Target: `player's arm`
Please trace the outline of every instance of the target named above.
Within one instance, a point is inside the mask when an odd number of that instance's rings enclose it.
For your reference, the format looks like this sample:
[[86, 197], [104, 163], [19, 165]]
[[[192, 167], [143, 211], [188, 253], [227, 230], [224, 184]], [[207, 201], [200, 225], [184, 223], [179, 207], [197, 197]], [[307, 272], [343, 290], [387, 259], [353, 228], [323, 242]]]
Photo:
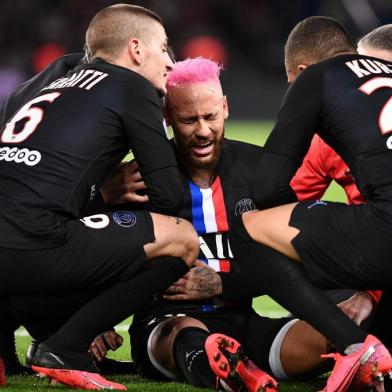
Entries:
[[196, 261], [195, 266], [183, 277], [168, 288], [163, 296], [164, 299], [173, 301], [194, 300], [198, 300], [209, 299], [216, 296], [221, 296], [226, 300], [237, 300], [245, 298], [254, 297], [264, 294], [257, 283], [253, 287], [250, 281], [251, 289], [250, 290], [249, 285], [245, 291], [240, 288], [244, 285], [248, 285], [249, 275], [240, 269], [235, 263], [231, 263], [231, 267], [229, 272], [217, 272], [205, 263], [201, 261]]
[[359, 325], [371, 315], [373, 310], [377, 303], [373, 295], [374, 292], [368, 291], [358, 291], [349, 299], [338, 304], [338, 307], [345, 313], [358, 325]]
[[232, 261], [231, 265], [230, 272], [226, 273], [220, 272], [216, 273], [220, 276], [222, 284], [222, 298], [227, 301], [239, 300], [249, 298], [253, 298], [265, 294], [264, 290], [260, 286], [255, 279], [253, 282], [252, 278], [246, 270], [236, 263]]
[[324, 144], [318, 135], [314, 135], [311, 145], [304, 159], [302, 164], [289, 184], [296, 194], [298, 200], [304, 200], [321, 199], [329, 186], [332, 180], [325, 167], [324, 156]]
[[197, 260], [194, 267], [185, 275], [168, 288], [165, 292], [163, 296], [164, 299], [173, 301], [192, 300], [197, 300], [208, 299], [222, 294], [222, 284], [221, 275], [219, 274], [212, 268], [202, 261]]
[[144, 203], [148, 202], [148, 196], [139, 192], [145, 192], [147, 188], [142, 178], [136, 161], [133, 160], [129, 162], [124, 162], [119, 165], [105, 182], [101, 188], [100, 191], [103, 201], [107, 205], [114, 205], [126, 203]]
[[163, 116], [161, 102], [157, 93], [150, 83], [140, 77], [131, 82], [125, 87], [123, 110], [123, 119], [128, 139], [146, 187], [149, 201], [147, 206], [148, 210], [172, 215], [177, 213], [182, 202], [183, 194], [183, 188], [173, 148], [167, 137], [163, 122]]
[[263, 209], [298, 200], [290, 185], [290, 181], [301, 164], [310, 144], [315, 130], [320, 129], [318, 121], [322, 106], [322, 74], [320, 65], [313, 65], [302, 72], [287, 92], [278, 116], [277, 122], [268, 139], [259, 160], [255, 177], [252, 186], [253, 197], [257, 207]]

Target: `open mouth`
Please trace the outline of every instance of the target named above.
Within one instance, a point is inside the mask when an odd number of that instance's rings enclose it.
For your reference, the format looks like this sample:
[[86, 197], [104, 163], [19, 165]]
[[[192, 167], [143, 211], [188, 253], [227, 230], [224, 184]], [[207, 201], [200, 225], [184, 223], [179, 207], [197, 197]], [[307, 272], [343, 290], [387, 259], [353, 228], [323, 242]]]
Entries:
[[205, 141], [207, 142], [203, 142], [195, 144], [192, 147], [192, 151], [196, 154], [194, 155], [203, 156], [209, 155], [212, 152], [213, 148], [213, 142], [211, 141]]

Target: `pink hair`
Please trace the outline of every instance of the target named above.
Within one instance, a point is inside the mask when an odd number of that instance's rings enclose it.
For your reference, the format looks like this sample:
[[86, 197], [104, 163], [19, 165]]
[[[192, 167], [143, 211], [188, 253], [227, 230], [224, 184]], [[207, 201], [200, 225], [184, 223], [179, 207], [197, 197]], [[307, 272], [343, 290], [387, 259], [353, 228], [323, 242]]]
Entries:
[[183, 87], [189, 84], [209, 81], [211, 80], [219, 82], [219, 77], [222, 67], [215, 62], [211, 60], [199, 57], [198, 58], [188, 59], [174, 63], [173, 70], [168, 73], [166, 84], [167, 90], [176, 87]]

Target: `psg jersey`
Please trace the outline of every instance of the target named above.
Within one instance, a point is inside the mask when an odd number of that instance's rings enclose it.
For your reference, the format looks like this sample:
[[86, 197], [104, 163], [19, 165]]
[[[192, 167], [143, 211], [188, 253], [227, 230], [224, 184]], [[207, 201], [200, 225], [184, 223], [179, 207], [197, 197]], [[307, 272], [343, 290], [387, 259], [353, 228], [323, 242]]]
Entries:
[[[250, 196], [250, 184], [255, 164], [262, 149], [260, 147], [245, 143], [224, 139], [222, 153], [217, 167], [215, 179], [209, 188], [200, 188], [182, 171], [182, 177], [186, 190], [180, 216], [192, 222], [199, 236], [200, 252], [198, 259], [203, 261], [216, 271], [223, 274], [232, 272], [235, 262], [230, 246], [230, 229], [232, 222], [235, 217], [255, 208], [254, 204]], [[137, 316], [146, 317], [159, 314], [182, 313], [212, 313], [237, 310], [246, 310], [250, 308], [253, 299], [249, 298], [236, 302], [227, 302], [220, 297], [216, 297], [210, 300], [196, 301], [166, 301], [161, 299], [154, 303], [152, 307]]]
[[102, 183], [132, 148], [149, 191], [149, 210], [175, 215], [181, 202], [182, 189], [175, 156], [165, 131], [160, 97], [151, 83], [140, 75], [128, 69], [97, 59], [92, 63], [80, 65], [58, 79], [49, 83], [33, 95], [29, 89], [21, 106], [6, 119], [0, 134], [0, 203], [2, 207], [0, 213], [0, 247], [19, 249], [42, 249], [60, 246], [72, 235], [72, 227], [88, 205], [95, 197]]

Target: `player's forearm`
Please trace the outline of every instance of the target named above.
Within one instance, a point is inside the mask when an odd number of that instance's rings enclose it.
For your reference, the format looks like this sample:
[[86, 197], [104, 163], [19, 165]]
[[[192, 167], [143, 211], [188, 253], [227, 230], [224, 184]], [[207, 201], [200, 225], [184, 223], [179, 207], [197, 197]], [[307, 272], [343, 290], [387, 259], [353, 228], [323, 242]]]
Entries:
[[221, 294], [223, 299], [228, 301], [245, 299], [252, 298], [265, 294], [257, 282], [253, 284], [250, 278], [249, 274], [247, 274], [240, 268], [232, 263], [231, 271], [229, 273], [219, 272], [218, 273], [221, 279]]
[[[297, 165], [290, 159], [282, 155], [267, 153], [263, 153], [259, 161], [257, 173], [252, 184], [252, 194], [257, 208], [262, 209], [273, 207], [277, 205], [285, 204], [297, 201], [296, 195], [290, 186], [290, 181], [297, 169]], [[265, 170], [265, 168], [269, 168], [269, 170]]]
[[179, 175], [178, 169], [176, 166], [170, 167], [150, 173], [144, 176], [145, 182], [148, 189], [148, 193], [149, 201], [147, 207], [148, 211], [172, 215], [177, 215], [183, 201], [184, 188]]

